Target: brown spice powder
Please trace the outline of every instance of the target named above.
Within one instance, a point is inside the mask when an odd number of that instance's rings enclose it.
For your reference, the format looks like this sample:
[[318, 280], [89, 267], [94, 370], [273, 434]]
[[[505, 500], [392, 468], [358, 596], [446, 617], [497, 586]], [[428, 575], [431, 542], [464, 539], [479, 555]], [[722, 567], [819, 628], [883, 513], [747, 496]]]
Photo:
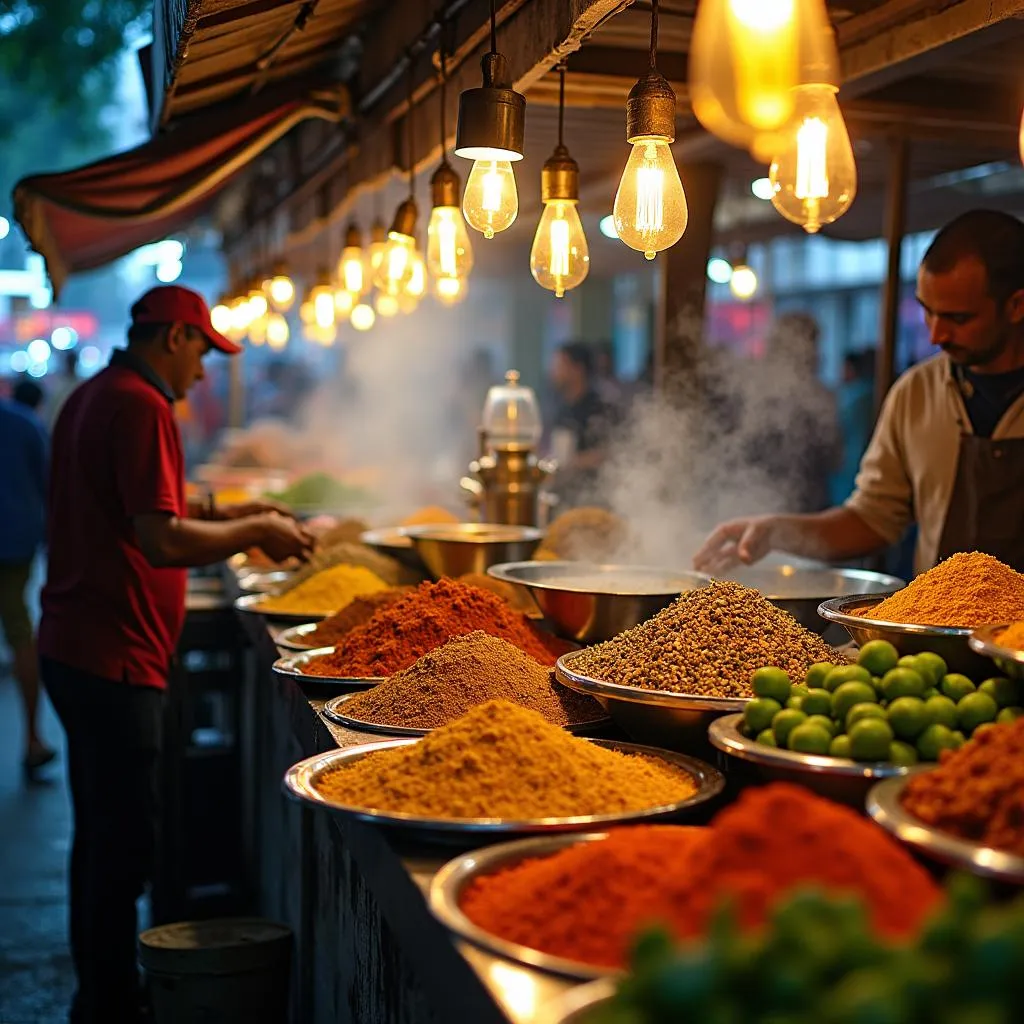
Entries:
[[427, 729], [438, 728], [456, 719], [474, 707], [489, 700], [503, 699], [538, 712], [549, 722], [563, 727], [604, 717], [603, 709], [593, 699], [563, 687], [555, 681], [550, 670], [506, 641], [478, 630], [464, 636], [454, 638], [375, 687], [346, 701], [343, 710], [344, 714], [374, 724]]
[[319, 623], [316, 629], [309, 634], [307, 638], [314, 646], [332, 646], [341, 640], [348, 632], [370, 620], [380, 609], [388, 607], [412, 589], [408, 587], [398, 587], [363, 596], [358, 597], [340, 611]]

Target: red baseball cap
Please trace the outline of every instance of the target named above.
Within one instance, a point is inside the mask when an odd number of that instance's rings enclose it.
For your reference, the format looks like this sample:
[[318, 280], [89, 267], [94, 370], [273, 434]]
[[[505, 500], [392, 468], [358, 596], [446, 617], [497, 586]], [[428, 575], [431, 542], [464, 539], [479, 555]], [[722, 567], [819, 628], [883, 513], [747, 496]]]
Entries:
[[201, 295], [191, 289], [174, 285], [153, 287], [139, 298], [131, 308], [132, 324], [168, 324], [179, 322], [199, 329], [213, 347], [229, 355], [235, 355], [243, 351], [242, 347], [215, 330], [212, 324], [209, 308]]

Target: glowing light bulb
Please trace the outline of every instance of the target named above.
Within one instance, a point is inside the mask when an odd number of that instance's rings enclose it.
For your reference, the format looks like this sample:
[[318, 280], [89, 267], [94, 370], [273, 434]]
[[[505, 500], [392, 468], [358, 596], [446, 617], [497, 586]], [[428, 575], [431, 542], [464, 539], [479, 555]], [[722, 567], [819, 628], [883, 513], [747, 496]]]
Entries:
[[269, 308], [267, 299], [261, 288], [253, 287], [248, 294], [248, 314], [250, 322], [266, 315]]
[[258, 346], [263, 343], [267, 336], [268, 316], [264, 315], [256, 318], [250, 324], [247, 331], [249, 341], [253, 344]]
[[744, 265], [738, 265], [734, 267], [730, 281], [730, 288], [734, 296], [742, 301], [747, 301], [755, 295], [759, 284], [757, 276], [751, 267]]
[[284, 316], [279, 312], [271, 312], [266, 319], [266, 340], [269, 347], [276, 350], [283, 349], [288, 343], [290, 336], [290, 331], [288, 323]]
[[809, 233], [816, 233], [822, 226], [833, 222], [847, 211], [855, 198], [857, 187], [857, 170], [851, 142], [836, 96], [837, 88], [827, 84], [808, 84], [795, 89], [795, 115], [790, 125], [777, 137], [779, 145], [768, 173], [774, 189], [771, 202], [785, 218], [800, 225]]
[[376, 319], [376, 314], [373, 308], [366, 303], [360, 302], [353, 309], [350, 316], [350, 322], [355, 329], [361, 331], [368, 331], [374, 326]]
[[653, 259], [656, 253], [670, 247], [682, 237], [688, 223], [688, 209], [684, 190], [667, 140], [660, 137], [641, 137], [635, 141], [617, 190], [613, 209], [614, 223], [619, 238], [632, 248], [643, 252], [647, 259]]
[[282, 272], [278, 272], [271, 278], [263, 282], [263, 291], [275, 309], [280, 312], [287, 311], [293, 305], [295, 297], [295, 285], [289, 276]]
[[375, 276], [374, 283], [380, 291], [396, 297], [406, 287], [413, 272], [415, 245], [415, 239], [411, 236], [392, 231], [388, 236], [388, 242], [382, 259]]
[[807, 69], [817, 69], [818, 79], [833, 80], [837, 70], [837, 57], [824, 0], [703, 0], [698, 4], [690, 46], [690, 89], [694, 112], [705, 128], [729, 143], [760, 151], [759, 137], [769, 136], [790, 122], [794, 104], [793, 90], [804, 80]]
[[353, 293], [343, 288], [339, 288], [334, 291], [335, 322], [348, 316], [351, 312], [355, 305], [356, 297]]
[[427, 278], [425, 260], [418, 250], [414, 250], [411, 259], [412, 266], [403, 294], [418, 301], [426, 293]]
[[399, 311], [399, 304], [396, 296], [385, 292], [379, 292], [376, 297], [374, 305], [377, 315], [387, 319], [396, 316]]
[[309, 297], [301, 303], [299, 310], [299, 314], [301, 322], [306, 325], [315, 323], [316, 319], [316, 314], [314, 305], [311, 299]]
[[366, 271], [362, 249], [358, 246], [347, 246], [343, 249], [338, 266], [338, 277], [342, 288], [354, 296], [360, 296], [370, 289], [370, 276]]
[[222, 334], [227, 334], [233, 329], [233, 321], [232, 312], [229, 306], [224, 303], [218, 303], [210, 310], [211, 323], [215, 330]]
[[432, 292], [436, 299], [444, 305], [451, 306], [463, 301], [467, 293], [467, 283], [463, 279], [447, 277], [434, 277], [432, 281]]
[[371, 227], [371, 243], [368, 250], [369, 275], [371, 283], [382, 261], [387, 244], [387, 233], [384, 225], [378, 218]]
[[335, 297], [334, 290], [328, 285], [318, 285], [312, 291], [311, 296], [314, 312], [314, 323], [323, 329], [331, 326], [335, 323]]
[[515, 221], [518, 211], [518, 195], [512, 163], [507, 160], [475, 160], [463, 194], [462, 210], [469, 225], [489, 239], [497, 233], [507, 229]]
[[459, 207], [433, 207], [427, 230], [426, 264], [432, 277], [453, 279], [467, 277], [473, 265], [473, 253], [465, 222]]
[[231, 306], [232, 320], [233, 329], [239, 336], [244, 335], [253, 318], [250, 314], [249, 309], [248, 295], [235, 299]]
[[560, 299], [567, 290], [574, 288], [584, 280], [589, 270], [589, 248], [574, 200], [547, 200], [534, 238], [530, 256], [531, 273], [538, 284], [551, 291]]

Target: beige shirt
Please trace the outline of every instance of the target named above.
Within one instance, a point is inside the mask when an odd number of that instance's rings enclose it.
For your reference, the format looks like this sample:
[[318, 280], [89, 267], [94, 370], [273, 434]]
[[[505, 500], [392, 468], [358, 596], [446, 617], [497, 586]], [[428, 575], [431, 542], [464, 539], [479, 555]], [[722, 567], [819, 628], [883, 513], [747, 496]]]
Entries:
[[[899, 540], [906, 528], [916, 520], [919, 532], [915, 554], [915, 572], [922, 572], [937, 563], [939, 546], [947, 510], [953, 493], [961, 434], [974, 432], [948, 357], [939, 355], [910, 369], [896, 381], [885, 400], [872, 439], [860, 465], [855, 491], [845, 504], [891, 544]], [[1024, 395], [1006, 412], [993, 433], [993, 440], [1024, 438]]]

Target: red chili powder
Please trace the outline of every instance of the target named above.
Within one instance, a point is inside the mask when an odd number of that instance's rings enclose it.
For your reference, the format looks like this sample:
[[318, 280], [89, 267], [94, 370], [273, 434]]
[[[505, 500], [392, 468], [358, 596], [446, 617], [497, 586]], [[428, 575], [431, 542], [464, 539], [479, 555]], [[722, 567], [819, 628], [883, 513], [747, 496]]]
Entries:
[[420, 657], [455, 637], [479, 630], [508, 641], [543, 664], [552, 665], [559, 655], [569, 649], [568, 645], [537, 630], [525, 615], [516, 611], [494, 593], [444, 577], [436, 583], [428, 582], [374, 615], [367, 623], [350, 631], [332, 654], [318, 659], [306, 667], [310, 674], [362, 677], [388, 676], [413, 664]]
[[778, 783], [745, 792], [737, 803], [719, 813], [708, 828], [637, 827], [618, 829], [607, 840], [574, 846], [550, 857], [530, 860], [472, 882], [462, 895], [461, 908], [472, 921], [496, 935], [562, 957], [613, 968], [625, 967], [631, 941], [646, 924], [661, 923], [681, 938], [701, 937], [722, 899], [732, 899], [741, 926], [748, 931], [764, 925], [776, 901], [797, 887], [812, 886], [859, 895], [864, 901], [877, 931], [896, 938], [913, 933], [941, 898], [937, 885], [898, 843], [871, 822], [852, 811], [793, 785]]

